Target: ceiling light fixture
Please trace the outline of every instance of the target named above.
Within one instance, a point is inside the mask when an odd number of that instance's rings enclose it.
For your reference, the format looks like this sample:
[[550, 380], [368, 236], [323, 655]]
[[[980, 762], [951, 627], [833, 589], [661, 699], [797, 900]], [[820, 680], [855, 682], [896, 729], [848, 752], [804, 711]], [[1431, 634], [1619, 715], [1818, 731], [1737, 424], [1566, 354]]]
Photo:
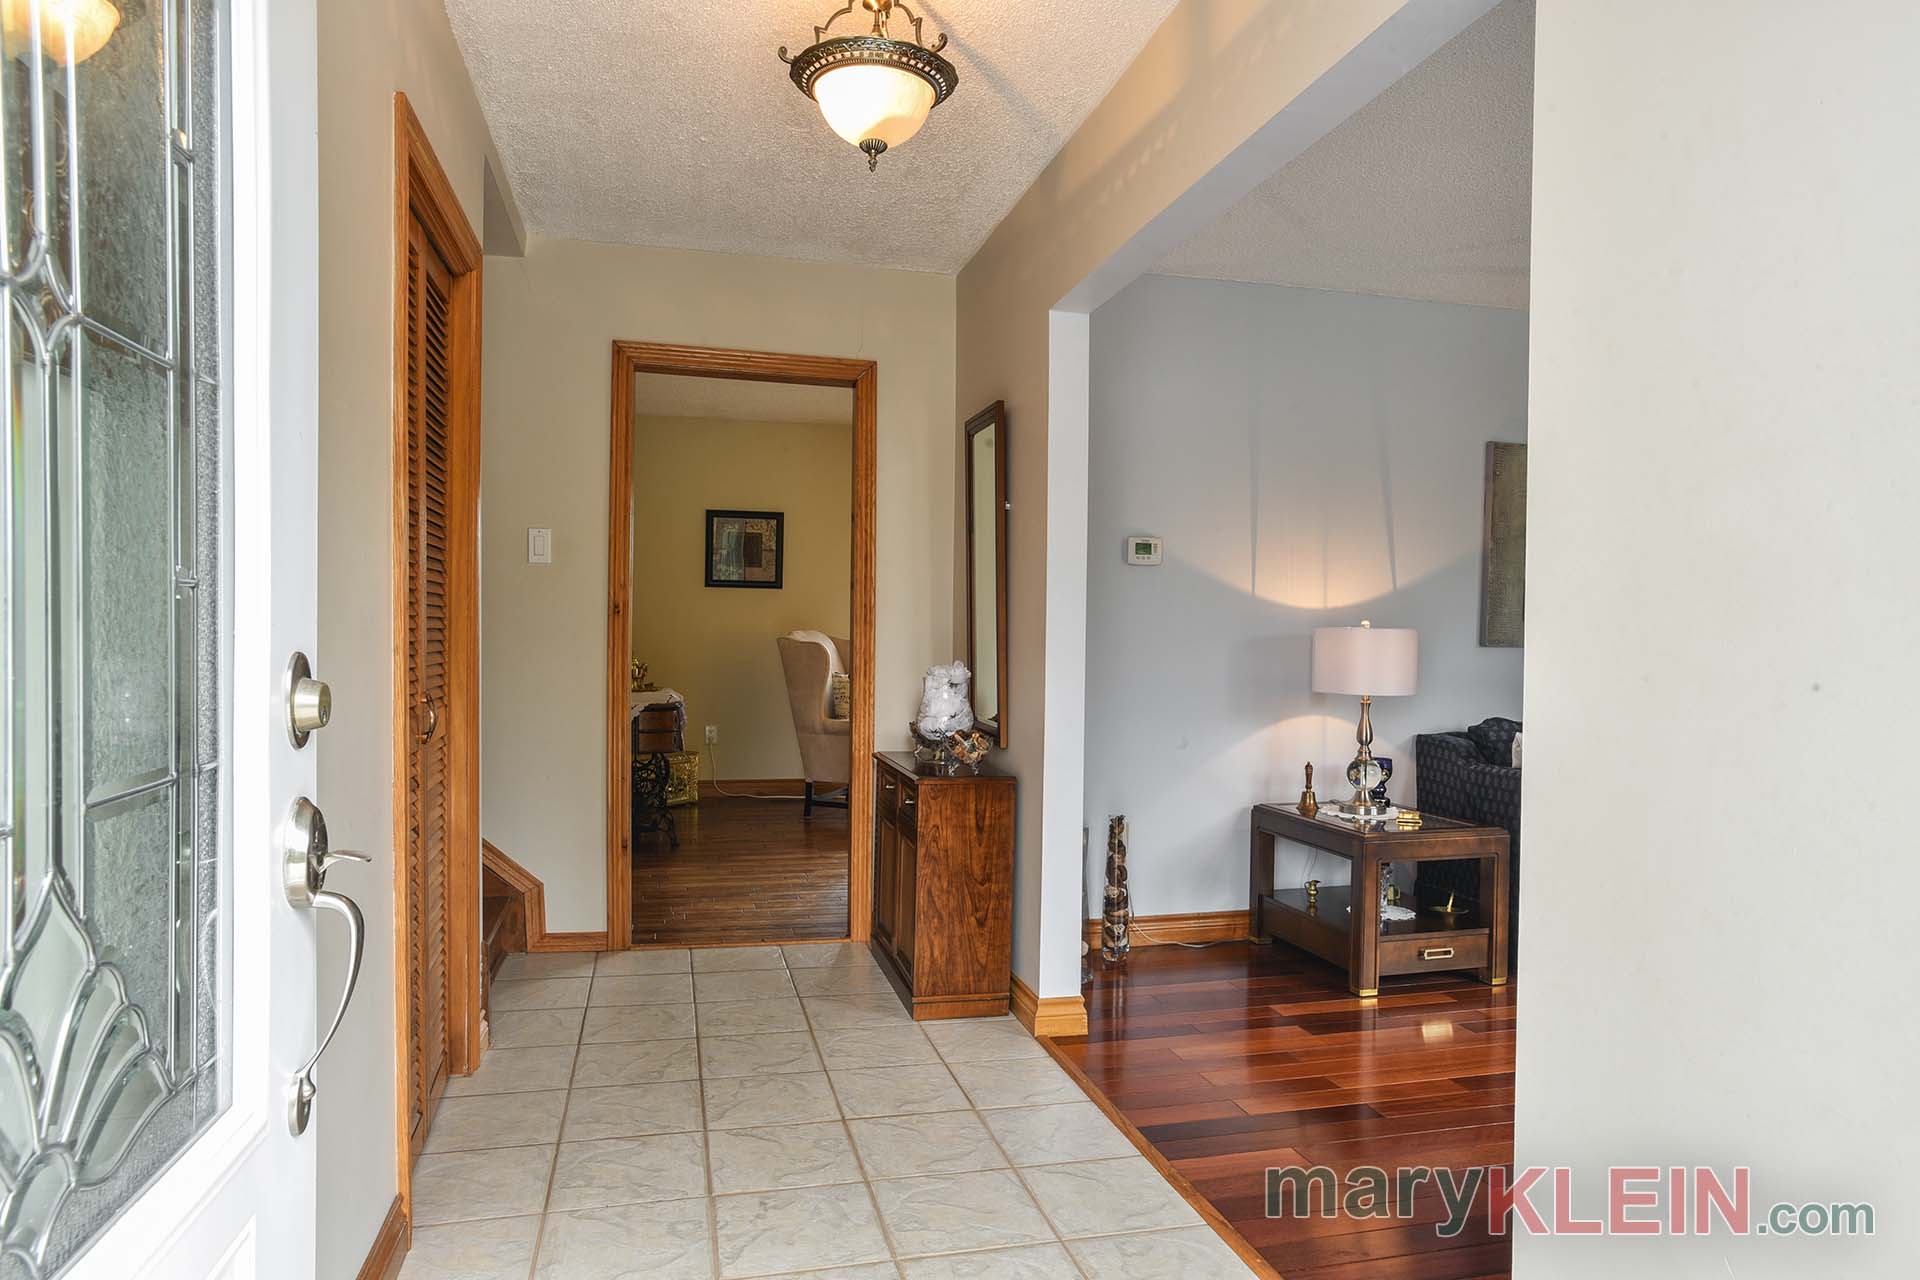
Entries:
[[22, 56], [32, 48], [32, 34], [37, 25], [43, 54], [59, 65], [77, 64], [95, 55], [107, 42], [121, 22], [121, 11], [109, 0], [39, 0], [37, 7], [28, 0], [0, 0], [0, 44], [9, 56]]
[[[897, 0], [851, 0], [814, 29], [815, 43], [793, 57], [783, 45], [778, 55], [789, 64], [792, 83], [816, 102], [829, 126], [841, 137], [867, 154], [870, 172], [877, 168], [879, 154], [914, 137], [933, 108], [948, 99], [958, 82], [955, 67], [939, 55], [948, 42], [944, 33], [929, 47], [921, 42], [922, 19]], [[836, 20], [851, 13], [857, 5], [874, 14], [870, 34], [827, 38], [827, 31]], [[888, 32], [889, 19], [896, 12], [903, 13], [913, 28], [912, 40], [894, 39]]]

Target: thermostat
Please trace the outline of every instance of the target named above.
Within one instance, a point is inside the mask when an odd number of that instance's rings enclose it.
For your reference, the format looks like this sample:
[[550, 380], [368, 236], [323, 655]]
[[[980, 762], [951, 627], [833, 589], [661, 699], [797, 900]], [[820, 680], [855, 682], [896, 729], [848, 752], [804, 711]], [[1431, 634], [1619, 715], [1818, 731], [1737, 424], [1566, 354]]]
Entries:
[[1163, 555], [1163, 543], [1160, 537], [1152, 535], [1134, 534], [1127, 537], [1125, 551], [1126, 564], [1135, 565], [1158, 565], [1162, 563]]

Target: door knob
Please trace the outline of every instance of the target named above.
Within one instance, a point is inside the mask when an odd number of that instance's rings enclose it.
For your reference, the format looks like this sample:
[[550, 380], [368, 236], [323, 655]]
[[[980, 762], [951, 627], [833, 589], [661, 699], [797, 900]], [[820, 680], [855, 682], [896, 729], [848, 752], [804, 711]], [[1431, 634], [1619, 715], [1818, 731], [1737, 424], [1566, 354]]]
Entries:
[[317, 1090], [314, 1068], [340, 1026], [355, 991], [364, 956], [364, 921], [359, 908], [349, 897], [323, 887], [328, 866], [337, 861], [371, 862], [369, 856], [356, 851], [330, 849], [324, 815], [309, 799], [300, 796], [292, 806], [286, 822], [283, 877], [287, 898], [295, 906], [341, 914], [350, 932], [347, 976], [339, 1005], [312, 1055], [290, 1081], [288, 1120], [290, 1131], [297, 1137], [308, 1127]]
[[327, 726], [331, 715], [331, 693], [329, 684], [312, 677], [309, 660], [303, 652], [296, 651], [290, 660], [287, 677], [286, 692], [289, 737], [296, 749], [304, 747], [313, 731]]

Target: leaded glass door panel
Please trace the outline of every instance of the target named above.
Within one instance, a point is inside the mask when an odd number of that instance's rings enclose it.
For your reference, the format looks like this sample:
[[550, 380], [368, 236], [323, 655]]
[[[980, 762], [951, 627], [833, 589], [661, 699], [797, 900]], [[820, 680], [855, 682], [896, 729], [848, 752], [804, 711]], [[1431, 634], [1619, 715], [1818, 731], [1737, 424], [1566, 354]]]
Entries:
[[277, 673], [314, 632], [313, 523], [311, 476], [313, 359], [271, 342], [310, 312], [314, 257], [305, 192], [280, 172], [312, 173], [312, 9], [256, 0], [0, 0], [0, 392], [9, 438], [0, 466], [0, 539], [7, 552], [0, 662], [8, 697], [0, 716], [0, 1241], [0, 1280], [76, 1275], [312, 1274], [312, 1141], [295, 1139], [285, 1123], [285, 1082], [313, 1041], [312, 919], [286, 903], [275, 849], [290, 800], [312, 789], [312, 762], [287, 740]]

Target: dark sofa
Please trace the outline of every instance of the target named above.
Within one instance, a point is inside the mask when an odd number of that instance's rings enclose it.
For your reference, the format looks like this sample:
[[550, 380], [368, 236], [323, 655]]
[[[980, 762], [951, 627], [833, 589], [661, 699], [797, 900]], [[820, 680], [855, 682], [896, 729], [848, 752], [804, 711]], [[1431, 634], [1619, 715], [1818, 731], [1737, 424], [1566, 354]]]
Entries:
[[[1418, 735], [1415, 742], [1418, 807], [1422, 812], [1507, 830], [1510, 834], [1509, 957], [1517, 956], [1520, 854], [1521, 769], [1511, 764], [1513, 739], [1523, 730], [1521, 722], [1496, 716], [1460, 732]], [[1478, 897], [1477, 866], [1472, 862], [1419, 862], [1414, 891], [1421, 902], [1443, 902], [1450, 891], [1464, 902]]]

